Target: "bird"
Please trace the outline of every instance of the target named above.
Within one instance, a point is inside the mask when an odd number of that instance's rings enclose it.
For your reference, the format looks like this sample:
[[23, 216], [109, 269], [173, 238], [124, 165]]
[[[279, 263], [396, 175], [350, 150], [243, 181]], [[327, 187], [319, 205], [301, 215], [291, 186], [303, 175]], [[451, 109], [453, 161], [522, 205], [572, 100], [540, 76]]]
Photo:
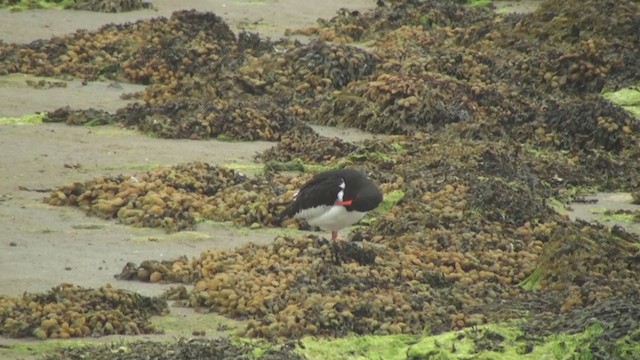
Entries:
[[332, 242], [337, 239], [338, 231], [359, 221], [367, 212], [376, 208], [383, 201], [383, 194], [379, 188], [364, 172], [349, 168], [331, 170], [319, 173], [304, 184], [294, 196], [293, 200], [280, 214], [277, 218], [281, 221], [285, 218], [290, 217], [306, 220], [309, 225], [318, 227], [332, 232]]

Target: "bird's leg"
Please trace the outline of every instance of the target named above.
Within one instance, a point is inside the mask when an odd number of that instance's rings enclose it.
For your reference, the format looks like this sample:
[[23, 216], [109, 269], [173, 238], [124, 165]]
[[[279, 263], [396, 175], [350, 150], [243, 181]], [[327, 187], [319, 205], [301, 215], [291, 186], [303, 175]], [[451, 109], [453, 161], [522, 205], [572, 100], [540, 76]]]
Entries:
[[[338, 247], [337, 243], [336, 243], [338, 235], [338, 231], [334, 230], [333, 232], [332, 230], [332, 245], [334, 254], [335, 264], [340, 266], [341, 262], [340, 253]], [[348, 206], [352, 205], [352, 200], [336, 200], [334, 203], [335, 206]]]
[[342, 260], [340, 254], [340, 249], [339, 251], [338, 243], [334, 242], [332, 242], [332, 251], [334, 259], [334, 264], [339, 266], [340, 264], [341, 266]]
[[336, 240], [337, 239], [338, 231], [333, 230], [335, 231], [332, 231], [332, 239], [331, 243], [332, 251], [334, 258], [334, 262], [336, 265], [340, 265], [341, 261], [339, 251]]

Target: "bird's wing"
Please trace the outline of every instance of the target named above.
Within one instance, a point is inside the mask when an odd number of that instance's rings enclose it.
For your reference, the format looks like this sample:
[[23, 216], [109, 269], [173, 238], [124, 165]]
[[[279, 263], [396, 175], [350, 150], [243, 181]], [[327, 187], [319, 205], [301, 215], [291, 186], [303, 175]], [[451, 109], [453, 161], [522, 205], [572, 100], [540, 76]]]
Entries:
[[303, 209], [316, 207], [323, 205], [333, 205], [340, 190], [341, 185], [344, 181], [339, 175], [333, 172], [319, 174], [319, 175], [311, 179], [302, 186], [296, 195], [294, 200], [278, 217], [278, 219], [283, 219], [286, 217], [292, 217]]

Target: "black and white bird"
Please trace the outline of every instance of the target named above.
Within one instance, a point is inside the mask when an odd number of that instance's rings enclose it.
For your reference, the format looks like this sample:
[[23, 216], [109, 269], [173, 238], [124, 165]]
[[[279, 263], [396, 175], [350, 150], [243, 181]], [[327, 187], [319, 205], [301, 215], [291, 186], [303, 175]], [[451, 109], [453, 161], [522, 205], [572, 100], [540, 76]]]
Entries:
[[305, 219], [309, 225], [316, 226], [324, 230], [332, 230], [332, 240], [336, 240], [338, 231], [357, 222], [362, 219], [366, 212], [375, 209], [381, 202], [384, 196], [377, 185], [362, 172], [354, 169], [338, 169], [319, 173], [303, 185], [294, 196], [294, 201], [277, 217], [281, 220], [287, 217]]

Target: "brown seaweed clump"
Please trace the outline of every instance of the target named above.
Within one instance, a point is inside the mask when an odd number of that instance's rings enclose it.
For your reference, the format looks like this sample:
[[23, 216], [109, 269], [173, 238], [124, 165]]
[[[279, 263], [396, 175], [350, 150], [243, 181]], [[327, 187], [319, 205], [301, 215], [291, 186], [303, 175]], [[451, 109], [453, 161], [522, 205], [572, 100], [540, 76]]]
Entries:
[[120, 274], [115, 275], [115, 278], [121, 280], [135, 280], [145, 282], [157, 283], [162, 281], [166, 282], [183, 283], [187, 283], [192, 282], [198, 279], [200, 275], [192, 268], [189, 260], [184, 256], [174, 260], [166, 260], [160, 261], [150, 260], [144, 261], [138, 266], [132, 263], [127, 263]]
[[371, 11], [363, 13], [341, 9], [335, 17], [329, 20], [319, 19], [317, 26], [291, 31], [292, 33], [308, 35], [317, 34], [322, 40], [344, 43], [358, 42], [374, 39], [387, 32], [403, 26], [414, 26], [419, 27], [423, 30], [428, 30], [433, 27], [466, 27], [476, 23], [492, 19], [494, 15], [488, 8], [476, 7], [467, 7], [452, 1], [393, 1], [389, 7], [379, 7]]
[[[601, 328], [590, 342], [589, 346], [594, 358], [601, 359], [611, 358], [612, 354], [621, 358], [633, 358], [637, 351], [631, 345], [637, 342], [640, 314], [640, 307], [637, 301], [640, 291], [637, 286], [640, 264], [639, 235], [627, 232], [619, 226], [609, 227], [580, 221], [559, 228], [550, 234], [549, 242], [540, 258], [538, 267], [524, 283], [528, 287], [536, 290], [533, 297], [525, 306], [530, 312], [529, 319], [522, 326], [525, 332], [534, 340], [564, 331], [571, 334], [583, 332], [592, 326]], [[616, 344], [625, 346], [618, 348]]]
[[344, 91], [332, 94], [318, 103], [318, 111], [311, 116], [311, 120], [320, 124], [362, 128], [362, 129], [378, 133], [407, 134], [417, 130], [424, 131], [440, 128], [446, 124], [473, 120], [478, 107], [472, 99], [472, 89], [466, 84], [456, 80], [428, 74], [394, 74], [384, 73], [368, 81], [351, 82]]
[[73, 183], [61, 187], [44, 200], [47, 204], [77, 206], [89, 214], [109, 219], [116, 218], [125, 224], [152, 227], [162, 226], [171, 231], [186, 229], [193, 226], [197, 218], [203, 217], [201, 212], [206, 212], [204, 198], [215, 194], [226, 187], [247, 181], [246, 177], [232, 170], [201, 163], [192, 163], [168, 168], [160, 168], [126, 178], [122, 175], [97, 177], [83, 183]]
[[[297, 188], [311, 175], [309, 173], [295, 179], [289, 176], [266, 173], [250, 179], [234, 170], [198, 162], [188, 164], [158, 168], [126, 177], [122, 175], [112, 176], [100, 176], [82, 183], [78, 182], [61, 186], [44, 199], [45, 203], [56, 206], [76, 206], [90, 215], [97, 216], [107, 219], [116, 219], [120, 222], [128, 225], [150, 227], [163, 227], [169, 232], [193, 228], [198, 221], [206, 220], [219, 221], [232, 221], [237, 224], [254, 228], [271, 225], [275, 217], [292, 197]], [[298, 227], [297, 220], [291, 219], [285, 222], [285, 226]]]
[[111, 124], [115, 121], [113, 115], [106, 111], [97, 109], [75, 110], [70, 109], [70, 107], [64, 107], [51, 112], [46, 112], [42, 122], [53, 122], [51, 123], [63, 122], [69, 125], [87, 125], [91, 126]]
[[[413, 52], [423, 53], [442, 72], [460, 78], [474, 73], [493, 82], [499, 81], [495, 76], [512, 78], [512, 83], [526, 84], [535, 89], [554, 91], [560, 89], [569, 92], [599, 92], [606, 82], [621, 83], [624, 87], [638, 82], [638, 74], [632, 70], [638, 67], [637, 29], [640, 23], [638, 2], [627, 0], [608, 3], [596, 0], [584, 1], [543, 1], [532, 14], [497, 14], [488, 8], [470, 7], [450, 1], [394, 1], [394, 2], [366, 13], [339, 11], [337, 16], [329, 20], [319, 20], [317, 27], [300, 30], [305, 34], [317, 34], [320, 38], [347, 42], [375, 40], [383, 47], [382, 58], [402, 56], [406, 58], [406, 49], [411, 48]], [[389, 51], [384, 50], [398, 50], [398, 45], [404, 46], [405, 52]], [[403, 41], [389, 42], [393, 37]], [[444, 44], [443, 39], [451, 40]]]
[[226, 139], [279, 141], [284, 134], [299, 128], [309, 127], [298, 119], [298, 110], [291, 105], [269, 96], [263, 97], [241, 97], [230, 101], [182, 100], [172, 100], [160, 105], [148, 105], [135, 104], [117, 112], [115, 117], [125, 126], [134, 127], [144, 132], [156, 134], [161, 137], [168, 138], [208, 139], [213, 138]]
[[[272, 244], [265, 246], [248, 245], [233, 251], [211, 250], [203, 253], [199, 259], [194, 259], [191, 266], [202, 275], [202, 279], [197, 281], [190, 297], [192, 306], [202, 306], [234, 318], [250, 318], [246, 334], [255, 337], [297, 337], [308, 334], [343, 335], [352, 332], [361, 333], [383, 333], [419, 332], [427, 318], [419, 309], [432, 307], [425, 292], [428, 286], [419, 284], [418, 280], [410, 281], [415, 275], [408, 270], [400, 277], [387, 262], [392, 261], [395, 254], [384, 255], [374, 248], [368, 247], [360, 248], [353, 244], [338, 245], [339, 249], [332, 249], [333, 245], [314, 236], [298, 238], [278, 237]], [[339, 251], [343, 266], [336, 265], [334, 251]], [[413, 269], [407, 259], [399, 261]]]
[[292, 75], [301, 76], [303, 81], [296, 89], [298, 93], [305, 93], [309, 90], [328, 88], [332, 90], [340, 89], [349, 83], [366, 77], [377, 70], [378, 58], [370, 52], [353, 46], [333, 45], [320, 41], [313, 41], [306, 45], [293, 49], [284, 56], [288, 58], [287, 67]]
[[618, 297], [585, 307], [579, 307], [565, 313], [558, 314], [547, 311], [556, 304], [542, 302], [538, 310], [537, 315], [523, 325], [522, 328], [530, 339], [542, 341], [544, 337], [562, 332], [571, 334], [582, 333], [590, 327], [601, 327], [602, 331], [589, 342], [589, 349], [594, 359], [610, 359], [613, 355], [618, 358], [635, 358], [638, 354], [637, 348], [633, 351], [633, 345], [637, 344], [640, 314], [640, 307], [635, 297]]
[[161, 315], [169, 312], [166, 301], [155, 298], [149, 298], [133, 293], [113, 288], [109, 285], [96, 289], [90, 289], [68, 284], [62, 284], [45, 293], [33, 294], [27, 293], [19, 297], [0, 296], [0, 335], [12, 337], [25, 337], [34, 336], [40, 339], [97, 336], [117, 334], [137, 335], [157, 332], [147, 320], [152, 315]]
[[587, 1], [568, 1], [562, 2], [544, 1], [533, 14], [522, 17], [515, 25], [512, 37], [524, 36], [546, 44], [550, 48], [557, 47], [556, 57], [551, 68], [537, 70], [530, 67], [530, 71], [540, 71], [551, 74], [552, 79], [566, 79], [565, 89], [569, 91], [575, 90], [580, 91], [599, 92], [605, 83], [618, 84], [622, 87], [637, 83], [639, 74], [629, 70], [640, 66], [637, 48], [640, 6], [637, 1], [628, 0], [611, 2], [591, 0]]
[[[598, 97], [603, 88], [613, 89], [639, 81], [638, 75], [628, 71], [638, 67], [637, 29], [640, 24], [638, 3], [631, 1], [620, 1], [607, 11], [603, 2], [543, 2], [533, 14], [506, 15], [493, 13], [488, 10], [469, 9], [455, 4], [437, 5], [432, 2], [399, 1], [369, 13], [353, 15], [343, 12], [326, 26], [340, 29], [352, 20], [369, 24], [389, 23], [369, 38], [376, 41], [372, 51], [379, 60], [376, 72], [364, 79], [353, 81], [339, 91], [304, 101], [319, 110], [309, 118], [316, 123], [357, 127], [375, 132], [405, 134], [418, 130], [429, 132], [440, 131], [450, 124], [467, 126], [469, 135], [479, 127], [492, 130], [476, 135], [496, 142], [508, 135], [518, 142], [530, 143], [535, 147], [547, 147], [578, 152], [589, 172], [598, 172], [595, 158], [602, 158], [601, 149], [618, 152], [622, 149], [632, 150], [622, 155], [627, 160], [616, 164], [609, 161], [613, 173], [619, 174], [638, 171], [620, 168], [632, 163], [637, 154], [637, 135], [638, 121], [618, 107]], [[435, 28], [419, 26], [415, 19], [436, 19], [429, 8], [457, 10], [444, 12], [457, 15], [441, 17]], [[591, 6], [586, 13], [579, 10], [584, 6]], [[597, 22], [598, 26], [588, 25]]]
[[210, 57], [214, 55], [219, 57], [219, 51], [231, 51], [236, 43], [236, 36], [221, 18], [211, 13], [203, 13], [191, 10], [174, 12], [169, 19], [161, 17], [124, 24], [109, 24], [96, 31], [79, 30], [72, 34], [45, 40], [38, 40], [26, 45], [16, 44], [1, 44], [0, 73], [14, 73], [18, 72], [44, 76], [57, 76], [68, 75], [90, 81], [103, 77], [110, 79], [125, 79], [132, 82], [146, 84], [161, 82], [168, 84], [175, 80], [186, 80], [196, 70], [203, 71], [213, 71], [220, 62]]
[[75, 0], [71, 1], [53, 0], [25, 1], [15, 0], [1, 0], [0, 6], [5, 7], [15, 7], [19, 9], [24, 9], [59, 8], [111, 13], [125, 12], [144, 9], [153, 9], [153, 5], [148, 2], [140, 0]]
[[539, 272], [539, 287], [553, 291], [561, 291], [564, 295], [564, 300], [560, 305], [560, 312], [566, 312], [574, 309], [593, 305], [609, 299], [622, 298], [632, 298], [640, 296], [640, 289], [636, 286], [629, 285], [637, 280], [637, 275], [640, 269], [640, 250], [636, 244], [640, 242], [640, 237], [626, 232], [620, 228], [607, 229], [602, 226], [585, 223], [578, 223], [573, 226], [560, 229], [553, 233], [544, 254], [540, 257]]
[[[154, 85], [137, 96], [145, 101], [145, 105], [132, 105], [119, 112], [121, 122], [146, 132], [152, 132], [163, 137], [202, 139], [222, 137], [244, 140], [280, 140], [283, 135], [303, 125], [301, 121], [309, 117], [309, 109], [299, 105], [296, 99], [310, 97], [344, 87], [350, 82], [367, 76], [375, 70], [376, 59], [369, 52], [353, 47], [333, 45], [315, 41], [305, 45], [282, 42], [275, 44], [242, 33], [238, 38], [237, 48], [248, 47], [233, 60], [227, 58], [214, 60], [220, 64], [208, 72], [186, 76], [181, 82], [157, 80]], [[282, 46], [281, 54], [272, 50]], [[193, 61], [201, 61], [199, 57]]]
[[154, 7], [151, 3], [140, 0], [75, 0], [74, 2], [64, 7], [67, 9], [82, 10], [101, 12], [112, 13], [125, 12], [144, 9], [150, 9]]
[[[480, 323], [490, 318], [490, 313], [479, 309], [495, 302], [510, 299], [526, 299], [525, 290], [513, 286], [526, 278], [536, 268], [536, 259], [543, 250], [544, 241], [557, 223], [525, 224], [516, 228], [496, 222], [479, 222], [467, 200], [466, 186], [448, 186], [436, 193], [424, 193], [419, 206], [415, 201], [398, 205], [371, 227], [354, 234], [353, 238], [365, 242], [334, 245], [314, 236], [300, 237], [277, 237], [272, 244], [264, 246], [248, 245], [235, 250], [208, 250], [188, 266], [180, 260], [178, 273], [165, 276], [169, 279], [189, 280], [183, 274], [198, 274], [186, 283], [196, 282], [190, 297], [191, 306], [204, 307], [230, 317], [251, 319], [245, 334], [256, 337], [298, 337], [306, 335], [323, 335], [340, 336], [352, 332], [360, 334], [421, 333], [427, 323], [434, 333]], [[143, 265], [128, 269], [129, 275], [144, 271]]]
[[598, 96], [585, 96], [583, 102], [565, 101], [549, 104], [545, 114], [544, 132], [547, 140], [552, 143], [558, 148], [566, 150], [575, 149], [602, 149], [608, 152], [618, 153], [625, 149], [633, 147], [637, 144], [640, 131], [640, 121], [622, 108]]
[[298, 119], [298, 108], [281, 104], [278, 100], [266, 97], [261, 98], [237, 99], [230, 102], [214, 102], [186, 100], [177, 100], [157, 106], [133, 104], [112, 114], [103, 110], [92, 109], [80, 110], [73, 110], [68, 107], [45, 113], [44, 122], [63, 122], [69, 125], [85, 125], [92, 126], [110, 124], [119, 124], [164, 138], [188, 138], [194, 140], [203, 140], [214, 138], [225, 140], [231, 139], [252, 141], [256, 140], [279, 141], [283, 135], [296, 131], [308, 132], [312, 129]]
[[257, 156], [258, 159], [266, 163], [273, 161], [284, 162], [299, 160], [305, 163], [332, 163], [338, 160], [346, 157], [359, 147], [355, 144], [344, 141], [336, 137], [330, 138], [318, 135], [315, 131], [308, 131], [303, 127], [300, 131], [292, 131], [283, 136], [279, 142], [273, 147], [266, 150]]
[[[47, 360], [83, 360], [89, 358], [95, 360], [111, 360], [115, 358], [122, 360], [138, 360], [142, 358], [160, 360], [198, 360], [205, 359], [228, 360], [237, 360], [254, 359], [258, 346], [250, 343], [234, 341], [224, 338], [216, 339], [193, 338], [189, 339], [180, 339], [168, 342], [146, 341], [127, 342], [126, 348], [116, 344], [97, 346], [69, 347], [59, 350], [54, 354], [45, 356]], [[263, 360], [303, 360], [303, 357], [284, 345], [279, 347], [275, 346], [266, 351], [259, 358]]]
[[0, 74], [20, 72], [48, 76], [73, 76], [89, 81], [104, 78], [149, 85], [143, 92], [129, 96], [142, 100], [144, 104], [134, 104], [120, 110], [113, 120], [163, 137], [201, 139], [223, 137], [244, 140], [277, 140], [307, 117], [308, 109], [300, 106], [298, 99], [311, 97], [342, 88], [352, 81], [367, 77], [376, 70], [377, 58], [369, 52], [352, 46], [326, 44], [320, 40], [304, 44], [284, 40], [277, 42], [262, 39], [254, 34], [241, 33], [236, 36], [222, 19], [213, 14], [194, 11], [177, 11], [169, 18], [142, 20], [132, 24], [108, 25], [95, 32], [79, 31], [71, 35], [34, 42], [28, 45], [0, 44]]
[[[309, 236], [300, 238], [277, 237], [273, 243], [264, 247], [246, 246], [233, 253], [212, 250], [204, 253], [194, 264], [203, 275], [203, 279], [197, 282], [191, 297], [191, 305], [207, 307], [214, 311], [230, 316], [250, 319], [246, 334], [253, 337], [298, 337], [304, 334], [345, 335], [351, 332], [360, 333], [382, 333], [417, 332], [426, 319], [417, 307], [430, 307], [429, 301], [412, 302], [408, 291], [402, 291], [402, 287], [412, 285], [394, 277], [393, 266], [384, 266], [385, 261], [392, 261], [392, 257], [379, 254], [374, 248], [366, 247], [357, 250], [357, 245], [347, 244], [336, 250], [341, 253], [344, 266], [335, 266], [332, 246], [324, 240]], [[417, 282], [413, 283], [414, 297], [422, 296], [422, 286]]]
[[[465, 200], [465, 186], [448, 186], [439, 192], [423, 194], [423, 207], [430, 210], [427, 216], [416, 217], [416, 203], [402, 204], [390, 211], [380, 223], [355, 234], [352, 238], [363, 242], [333, 244], [316, 236], [294, 237], [279, 236], [271, 244], [260, 246], [250, 244], [234, 250], [208, 250], [187, 264], [182, 259], [175, 263], [181, 274], [196, 273], [197, 277], [166, 276], [196, 285], [189, 295], [190, 306], [203, 307], [230, 317], [250, 320], [244, 334], [252, 337], [287, 338], [309, 335], [341, 336], [350, 333], [364, 334], [421, 333], [427, 325], [433, 334], [502, 319], [503, 313], [517, 304], [519, 309], [537, 313], [539, 304], [556, 304], [545, 307], [545, 311], [564, 316], [577, 309], [588, 309], [621, 298], [634, 298], [639, 295], [634, 284], [639, 280], [636, 265], [640, 250], [634, 245], [638, 238], [614, 229], [562, 222], [528, 223], [515, 227], [497, 222], [490, 223], [469, 215], [475, 211]], [[143, 265], [129, 272], [145, 271]], [[416, 226], [417, 221], [424, 221], [425, 226]], [[535, 294], [526, 290], [536, 288]]]

